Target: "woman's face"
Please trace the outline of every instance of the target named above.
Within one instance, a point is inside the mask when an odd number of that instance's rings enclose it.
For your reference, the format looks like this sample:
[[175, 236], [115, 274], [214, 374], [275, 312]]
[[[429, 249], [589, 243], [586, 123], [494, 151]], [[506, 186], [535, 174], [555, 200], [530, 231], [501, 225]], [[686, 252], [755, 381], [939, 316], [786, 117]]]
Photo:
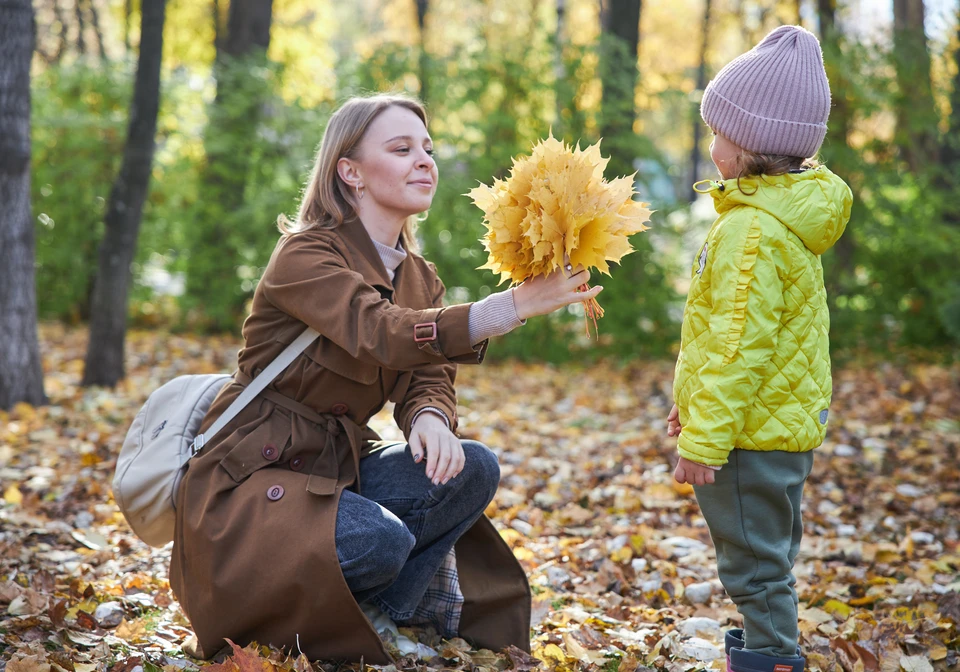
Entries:
[[385, 110], [371, 123], [359, 145], [356, 157], [352, 163], [356, 172], [357, 182], [363, 189], [363, 207], [375, 206], [380, 210], [403, 217], [420, 213], [429, 209], [437, 186], [438, 176], [437, 166], [433, 159], [433, 142], [423, 122], [413, 111], [403, 107], [391, 106]]
[[723, 179], [731, 179], [737, 177], [739, 170], [737, 159], [740, 153], [740, 148], [728, 139], [714, 131], [714, 135], [713, 140], [710, 146], [711, 158], [718, 169]]

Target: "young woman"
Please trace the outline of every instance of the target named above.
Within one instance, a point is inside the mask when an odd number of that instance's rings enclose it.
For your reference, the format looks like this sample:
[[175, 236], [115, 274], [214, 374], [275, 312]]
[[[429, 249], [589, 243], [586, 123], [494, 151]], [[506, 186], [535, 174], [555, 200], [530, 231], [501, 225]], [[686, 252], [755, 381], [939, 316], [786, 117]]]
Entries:
[[[500, 474], [496, 458], [483, 444], [458, 440], [455, 383], [456, 363], [481, 364], [489, 337], [509, 332], [525, 320], [595, 296], [601, 288], [578, 294], [588, 272], [569, 267], [475, 303], [443, 307], [444, 288], [433, 266], [416, 254], [412, 223], [429, 208], [439, 179], [423, 107], [408, 98], [381, 95], [347, 101], [330, 119], [295, 223], [280, 219], [282, 235], [254, 295], [251, 313], [244, 325], [236, 379], [219, 395], [204, 421], [205, 431], [258, 373], [309, 325], [322, 335], [191, 461], [178, 494], [176, 538], [169, 580], [197, 635], [197, 655], [211, 657], [230, 639], [241, 645], [253, 640], [304, 651], [309, 657], [386, 664], [391, 659], [363, 611], [375, 606], [400, 623], [432, 623], [443, 636], [463, 636], [481, 648], [529, 647], [530, 593], [524, 573], [483, 512], [497, 489]], [[389, 401], [395, 402], [395, 418], [408, 443], [384, 445], [365, 423]]]

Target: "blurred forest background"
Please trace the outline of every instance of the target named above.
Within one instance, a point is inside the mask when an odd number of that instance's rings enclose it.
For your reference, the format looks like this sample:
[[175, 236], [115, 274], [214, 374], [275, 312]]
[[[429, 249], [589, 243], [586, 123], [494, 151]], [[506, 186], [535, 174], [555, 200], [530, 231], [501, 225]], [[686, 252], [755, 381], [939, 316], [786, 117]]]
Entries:
[[[960, 341], [960, 70], [960, 9], [956, 0], [357, 0], [34, 0], [35, 42], [23, 27], [30, 2], [0, 2], [0, 50], [29, 49], [30, 144], [28, 213], [35, 253], [26, 234], [5, 244], [26, 241], [26, 254], [35, 254], [36, 318], [91, 325], [91, 345], [111, 352], [88, 353], [86, 382], [111, 384], [121, 376], [124, 325], [236, 334], [255, 286], [277, 238], [276, 215], [296, 212], [300, 192], [329, 115], [348, 96], [369, 91], [406, 91], [425, 100], [438, 153], [440, 183], [433, 207], [419, 228], [424, 254], [438, 266], [452, 302], [475, 300], [498, 288], [491, 272], [476, 270], [483, 262], [481, 213], [464, 194], [480, 181], [490, 183], [549, 131], [569, 141], [591, 143], [602, 137], [610, 177], [636, 171], [639, 195], [655, 209], [651, 231], [633, 238], [638, 250], [606, 279], [599, 341], [586, 341], [579, 313], [536, 320], [498, 343], [490, 354], [557, 361], [605, 355], [623, 358], [666, 356], [675, 352], [690, 263], [713, 216], [711, 200], [691, 191], [693, 181], [716, 177], [698, 107], [702, 89], [719, 68], [782, 23], [800, 23], [820, 36], [834, 101], [821, 159], [852, 186], [856, 201], [847, 234], [823, 258], [832, 314], [832, 345], [842, 351], [916, 346], [953, 356]], [[29, 268], [21, 264], [0, 283], [0, 305], [16, 283], [30, 285]], [[0, 57], [0, 71], [14, 62]]]

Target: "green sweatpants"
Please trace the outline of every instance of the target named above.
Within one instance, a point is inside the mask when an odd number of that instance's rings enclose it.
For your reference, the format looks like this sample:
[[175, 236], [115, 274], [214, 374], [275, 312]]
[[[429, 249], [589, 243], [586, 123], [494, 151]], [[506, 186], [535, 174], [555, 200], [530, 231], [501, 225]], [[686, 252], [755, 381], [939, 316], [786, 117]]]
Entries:
[[735, 449], [730, 454], [728, 463], [715, 474], [715, 483], [695, 487], [696, 497], [709, 529], [717, 554], [719, 578], [743, 618], [746, 650], [783, 658], [795, 658], [798, 639], [798, 602], [792, 570], [800, 545], [803, 530], [800, 506], [804, 484], [813, 466], [813, 451], [798, 453], [779, 451], [764, 452]]

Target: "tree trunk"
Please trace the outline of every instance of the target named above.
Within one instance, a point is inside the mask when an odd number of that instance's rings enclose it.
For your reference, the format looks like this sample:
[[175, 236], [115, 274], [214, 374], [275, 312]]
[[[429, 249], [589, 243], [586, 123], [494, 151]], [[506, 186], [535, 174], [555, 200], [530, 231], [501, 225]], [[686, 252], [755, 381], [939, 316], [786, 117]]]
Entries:
[[132, 11], [132, 0], [124, 0], [124, 19], [123, 28], [125, 54], [129, 55], [131, 50], [130, 31], [130, 27]]
[[566, 0], [556, 0], [555, 4], [557, 20], [554, 43], [555, 111], [555, 120], [553, 126], [554, 134], [558, 137], [563, 137], [563, 114], [565, 99], [563, 92], [565, 88], [566, 72], [564, 61], [564, 51], [566, 19]]
[[58, 34], [58, 43], [57, 50], [53, 58], [54, 63], [59, 64], [66, 51], [68, 36], [68, 31], [65, 14], [60, 4], [60, 0], [53, 0], [53, 8], [56, 21], [59, 25]]
[[31, 0], [5, 0], [0, 3], [0, 205], [0, 316], [0, 405], [0, 409], [8, 409], [18, 402], [40, 405], [46, 403], [37, 330], [34, 224], [31, 210], [30, 67], [34, 46], [34, 15]]
[[417, 18], [419, 30], [419, 61], [420, 99], [426, 105], [428, 94], [428, 54], [426, 48], [426, 39], [425, 22], [429, 7], [429, 0], [416, 0]]
[[609, 170], [616, 176], [633, 173], [633, 153], [630, 148], [634, 145], [633, 126], [636, 115], [635, 104], [635, 92], [638, 76], [639, 26], [642, 0], [607, 0], [603, 3], [601, 18], [602, 23], [600, 72], [602, 88], [601, 112], [602, 116], [601, 132], [605, 148], [610, 154], [611, 158]]
[[82, 0], [75, 0], [75, 14], [78, 26], [77, 43], [78, 53], [82, 56], [86, 54], [86, 46], [84, 33], [85, 31], [85, 24], [82, 7]]
[[272, 15], [272, 0], [234, 0], [230, 3], [226, 34], [217, 52], [215, 68], [217, 88], [204, 138], [206, 161], [203, 176], [203, 199], [198, 208], [197, 225], [191, 232], [191, 249], [219, 250], [217, 254], [207, 255], [202, 264], [191, 264], [187, 277], [186, 300], [198, 322], [208, 329], [220, 331], [234, 329], [243, 309], [245, 297], [241, 291], [236, 268], [239, 251], [227, 245], [230, 216], [243, 206], [251, 158], [265, 95], [265, 80], [257, 73], [267, 65], [266, 53], [269, 46]]
[[[708, 47], [709, 29], [711, 18], [711, 0], [705, 0], [703, 17], [701, 29], [701, 40], [696, 83], [696, 89], [701, 95], [707, 84], [707, 74], [706, 55]], [[700, 179], [700, 160], [701, 154], [700, 147], [704, 124], [699, 112], [699, 99], [694, 106], [693, 113], [693, 141], [690, 158], [690, 173], [688, 182], [691, 186]], [[689, 189], [689, 199], [691, 203], [696, 200], [697, 194], [694, 190]]]
[[265, 53], [269, 46], [272, 17], [272, 0], [235, 0], [230, 3], [228, 21], [228, 34], [224, 46], [223, 55], [236, 58], [250, 55], [261, 51], [265, 58]]
[[98, 49], [100, 59], [105, 62], [108, 61], [108, 57], [105, 48], [103, 35], [100, 24], [98, 11], [96, 7], [96, 0], [88, 0], [91, 14], [91, 21], [94, 29], [94, 33], [97, 39]]
[[89, 340], [83, 384], [113, 386], [124, 377], [124, 346], [131, 267], [135, 253], [143, 206], [147, 196], [154, 152], [160, 93], [160, 77], [166, 0], [143, 0], [141, 11], [141, 32], [139, 57], [126, 144], [121, 168], [111, 191], [105, 221], [105, 233], [100, 247], [98, 275], [94, 287]]
[[219, 55], [223, 49], [222, 38], [223, 31], [222, 22], [222, 14], [219, 0], [213, 0], [212, 9], [212, 13], [214, 25], [214, 40], [215, 54]]
[[893, 0], [894, 16], [894, 57], [898, 87], [896, 103], [897, 118], [896, 143], [902, 156], [916, 175], [936, 161], [937, 148], [936, 129], [939, 120], [932, 91], [931, 74], [931, 61], [924, 28], [925, 9], [923, 0]]

